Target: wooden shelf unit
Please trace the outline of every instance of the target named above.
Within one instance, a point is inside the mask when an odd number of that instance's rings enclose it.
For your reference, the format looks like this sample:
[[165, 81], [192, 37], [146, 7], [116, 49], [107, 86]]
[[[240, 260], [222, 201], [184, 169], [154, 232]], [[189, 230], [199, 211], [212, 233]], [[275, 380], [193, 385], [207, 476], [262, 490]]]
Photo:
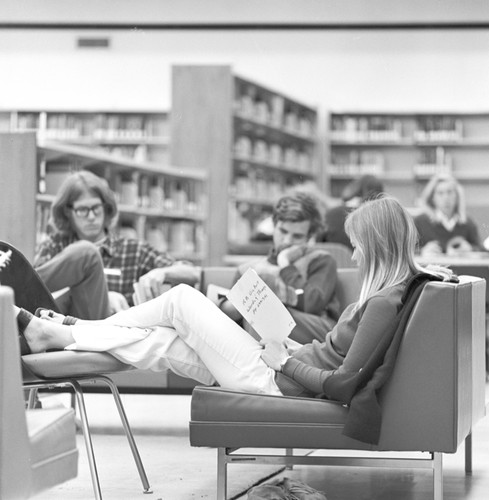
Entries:
[[[70, 172], [87, 169], [107, 179], [118, 200], [120, 212], [118, 224], [120, 231], [127, 235], [147, 240], [157, 249], [170, 252], [175, 258], [188, 260], [201, 264], [207, 261], [207, 216], [206, 171], [198, 168], [183, 168], [170, 165], [168, 151], [168, 113], [119, 112], [0, 111], [0, 130], [31, 130], [37, 132], [37, 169], [35, 162], [31, 167], [30, 177], [36, 179], [38, 192], [33, 225], [37, 243], [44, 235], [47, 228], [51, 203], [61, 183]], [[33, 255], [34, 244], [28, 254]]]
[[36, 159], [36, 137], [34, 132], [0, 132], [0, 187], [1, 191], [0, 204], [1, 223], [0, 228], [0, 239], [8, 242], [15, 246], [30, 260], [34, 257], [36, 226], [36, 202], [37, 182], [35, 173]]
[[223, 263], [226, 255], [249, 243], [258, 223], [271, 212], [274, 202], [291, 187], [304, 182], [317, 180], [319, 166], [316, 109], [257, 83], [233, 74], [231, 66], [195, 66], [177, 65], [172, 67], [172, 109], [170, 155], [172, 163], [189, 165], [205, 165], [209, 172], [209, 216], [212, 226], [209, 245], [210, 263], [218, 265]]
[[440, 172], [451, 172], [464, 185], [469, 215], [473, 216], [481, 229], [482, 236], [489, 235], [489, 199], [487, 195], [489, 187], [489, 112], [473, 113], [451, 112], [437, 113], [423, 112], [344, 112], [330, 112], [328, 127], [328, 153], [326, 172], [332, 197], [339, 197], [345, 185], [359, 175], [371, 173], [382, 179], [387, 192], [397, 197], [407, 206], [413, 207], [418, 204], [419, 196], [426, 183], [433, 174]]

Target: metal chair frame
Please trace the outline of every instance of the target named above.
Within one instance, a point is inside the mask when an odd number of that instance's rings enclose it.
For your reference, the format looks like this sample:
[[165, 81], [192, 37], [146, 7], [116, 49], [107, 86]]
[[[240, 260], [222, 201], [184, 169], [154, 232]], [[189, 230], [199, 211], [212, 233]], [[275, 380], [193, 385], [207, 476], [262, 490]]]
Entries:
[[[227, 500], [227, 466], [234, 463], [256, 465], [254, 464], [280, 465], [292, 469], [293, 465], [322, 466], [334, 466], [377, 467], [427, 469], [432, 470], [433, 500], [443, 500], [443, 452], [427, 452], [428, 456], [416, 458], [394, 457], [362, 457], [328, 456], [293, 455], [293, 449], [287, 449], [284, 455], [254, 454], [238, 453], [236, 448], [219, 447], [217, 451], [217, 493], [216, 500]], [[465, 474], [472, 474], [472, 433], [465, 438]]]
[[75, 408], [74, 401], [78, 407], [87, 454], [94, 493], [96, 500], [102, 500], [102, 495], [88, 419], [86, 408], [84, 395], [81, 383], [86, 383], [90, 382], [94, 383], [101, 382], [108, 386], [112, 394], [138, 471], [143, 487], [143, 493], [148, 494], [153, 493], [150, 486], [138, 449], [131, 429], [123, 406], [117, 386], [110, 378], [104, 375], [93, 375], [84, 377], [68, 378], [48, 380], [37, 382], [25, 382], [22, 387], [29, 390], [28, 408], [35, 408], [37, 389], [50, 389], [70, 387], [73, 391], [74, 398], [71, 405]]

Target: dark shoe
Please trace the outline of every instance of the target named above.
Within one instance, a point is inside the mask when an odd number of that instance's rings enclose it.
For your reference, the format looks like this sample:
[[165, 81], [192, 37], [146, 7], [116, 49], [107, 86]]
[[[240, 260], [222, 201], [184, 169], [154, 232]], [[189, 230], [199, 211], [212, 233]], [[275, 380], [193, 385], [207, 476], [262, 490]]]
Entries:
[[31, 354], [31, 350], [25, 338], [24, 333], [33, 316], [30, 312], [22, 308], [21, 308], [17, 316], [17, 322], [19, 337], [19, 341], [21, 353], [21, 355]]

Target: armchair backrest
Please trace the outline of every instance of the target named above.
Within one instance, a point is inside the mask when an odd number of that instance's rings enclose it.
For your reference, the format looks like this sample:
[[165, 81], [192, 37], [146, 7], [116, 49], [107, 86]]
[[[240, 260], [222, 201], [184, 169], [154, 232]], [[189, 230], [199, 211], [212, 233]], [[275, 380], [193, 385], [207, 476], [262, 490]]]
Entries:
[[315, 244], [315, 248], [321, 249], [327, 251], [335, 260], [337, 264], [338, 269], [347, 268], [353, 268], [358, 266], [352, 259], [352, 253], [351, 249], [344, 245], [340, 243], [330, 242], [320, 242]]
[[473, 425], [484, 413], [485, 359], [485, 280], [467, 276], [460, 276], [460, 283], [431, 282], [427, 284], [419, 298], [408, 323], [392, 375], [380, 394], [382, 409], [382, 428], [379, 449], [391, 449], [392, 443], [400, 450], [434, 450], [454, 453]]
[[25, 411], [22, 384], [19, 347], [13, 309], [13, 291], [9, 287], [1, 286], [0, 291], [0, 432], [0, 498], [10, 499], [27, 498], [30, 491], [30, 450]]
[[236, 267], [218, 266], [209, 266], [205, 267], [202, 267], [200, 285], [200, 291], [205, 294], [207, 293], [207, 288], [210, 283], [225, 288], [231, 288], [234, 284], [238, 276], [238, 271]]

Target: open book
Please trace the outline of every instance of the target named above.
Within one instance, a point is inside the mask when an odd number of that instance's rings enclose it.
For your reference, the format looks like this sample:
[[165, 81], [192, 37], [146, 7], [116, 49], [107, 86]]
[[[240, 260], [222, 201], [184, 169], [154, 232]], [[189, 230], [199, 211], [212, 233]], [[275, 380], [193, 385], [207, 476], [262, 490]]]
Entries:
[[289, 312], [282, 302], [269, 287], [252, 268], [249, 268], [241, 277], [227, 294], [227, 298], [248, 322], [260, 336], [263, 340], [275, 340], [281, 342], [286, 339], [296, 324]]

